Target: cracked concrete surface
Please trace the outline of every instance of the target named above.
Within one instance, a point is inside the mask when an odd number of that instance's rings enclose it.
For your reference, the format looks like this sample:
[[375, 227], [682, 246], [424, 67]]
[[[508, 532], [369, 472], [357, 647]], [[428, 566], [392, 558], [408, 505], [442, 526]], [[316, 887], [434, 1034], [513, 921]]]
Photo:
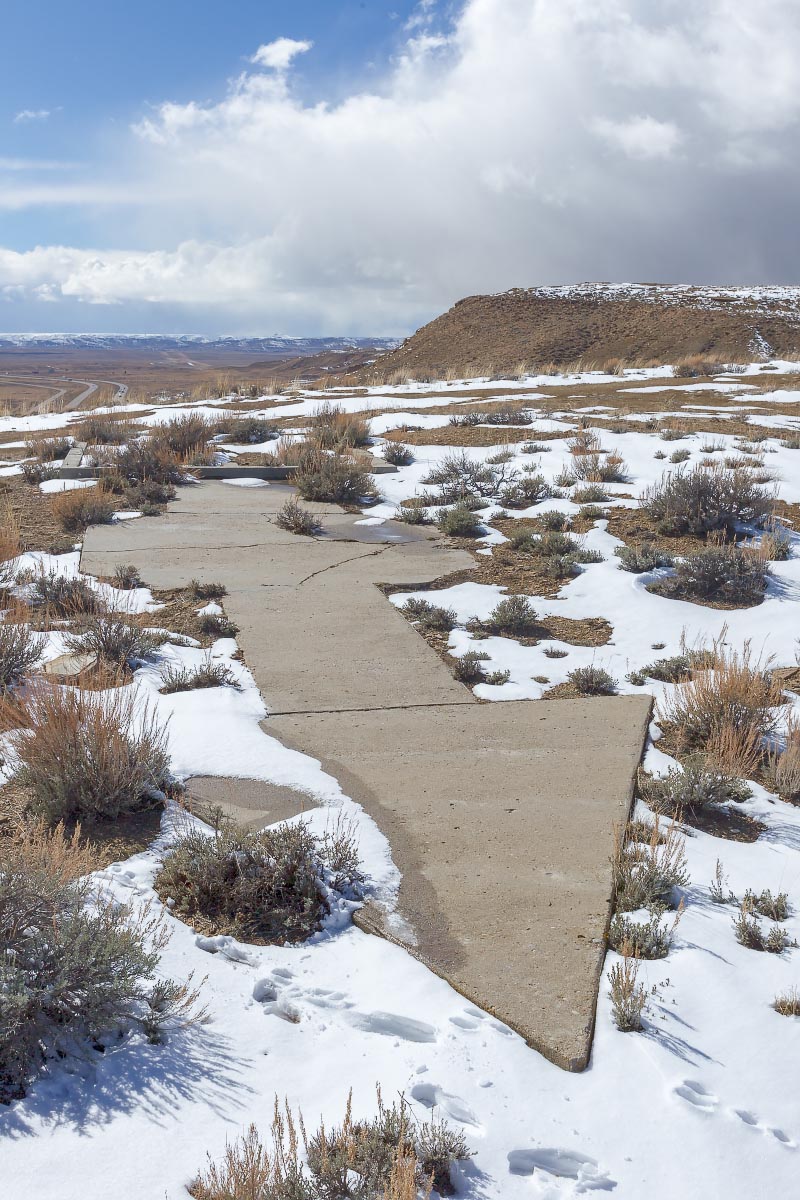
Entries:
[[[151, 585], [173, 588], [194, 578], [227, 584], [226, 612], [240, 627], [239, 642], [270, 711], [264, 728], [286, 744], [315, 757], [374, 818], [388, 838], [402, 877], [396, 917], [369, 904], [356, 918], [361, 927], [400, 942], [472, 1000], [493, 1012], [561, 1067], [580, 1071], [588, 1062], [611, 898], [610, 866], [614, 822], [625, 820], [650, 711], [649, 697], [479, 704], [375, 584], [417, 585], [474, 564], [470, 554], [447, 545], [434, 532], [392, 524], [365, 526], [336, 506], [308, 505], [324, 517], [326, 537], [299, 538], [277, 528], [274, 516], [292, 489], [277, 484], [251, 489], [206, 481], [182, 492], [164, 517], [90, 528], [83, 545], [82, 569], [108, 575], [119, 565], [132, 562]], [[271, 792], [267, 785], [201, 782], [202, 790], [252, 825], [301, 811], [308, 798]]]

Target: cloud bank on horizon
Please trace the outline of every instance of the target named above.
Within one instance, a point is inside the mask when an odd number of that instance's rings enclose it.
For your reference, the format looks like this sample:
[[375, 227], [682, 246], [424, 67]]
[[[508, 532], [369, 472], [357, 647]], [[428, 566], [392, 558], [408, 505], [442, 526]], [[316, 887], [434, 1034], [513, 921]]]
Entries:
[[[390, 334], [410, 330], [467, 293], [587, 279], [731, 283], [800, 282], [800, 243], [797, 238], [800, 8], [795, 0], [576, 0], [466, 0], [448, 20], [427, 0], [408, 24], [391, 67], [368, 90], [358, 87], [334, 103], [299, 97], [292, 78], [299, 62], [313, 61], [314, 43], [282, 37], [257, 48], [224, 95], [210, 101], [165, 102], [133, 122], [104, 161], [72, 166], [68, 180], [16, 171], [0, 188], [0, 210], [38, 209], [43, 213], [40, 245], [0, 250], [0, 327], [47, 328], [106, 325], [184, 331]], [[91, 247], [47, 244], [45, 212], [53, 206], [94, 210], [105, 236]]]

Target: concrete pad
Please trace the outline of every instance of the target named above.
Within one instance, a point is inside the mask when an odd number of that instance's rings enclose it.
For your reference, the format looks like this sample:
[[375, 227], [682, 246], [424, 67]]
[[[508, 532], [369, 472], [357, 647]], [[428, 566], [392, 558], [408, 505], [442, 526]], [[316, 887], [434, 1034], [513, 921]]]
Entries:
[[[399, 941], [478, 1004], [507, 1022], [552, 1061], [568, 1069], [582, 1069], [588, 1061], [610, 905], [612, 826], [626, 817], [650, 711], [649, 697], [479, 704], [375, 585], [384, 582], [411, 588], [475, 565], [471, 556], [427, 529], [405, 543], [359, 543], [357, 517], [330, 506], [338, 540], [298, 538], [275, 527], [274, 514], [286, 498], [285, 488], [241, 489], [210, 482], [186, 490], [163, 517], [87, 530], [81, 568], [101, 575], [129, 562], [154, 586], [181, 586], [193, 577], [227, 584], [226, 613], [240, 626], [239, 643], [272, 715], [264, 724], [269, 734], [318, 759], [373, 816], [387, 836], [403, 878], [398, 921], [368, 906], [357, 918], [362, 927]], [[291, 816], [296, 798], [258, 790], [265, 786], [218, 780], [211, 792], [244, 821], [278, 820], [285, 801]]]
[[274, 823], [292, 818], [315, 806], [315, 800], [306, 794], [285, 786], [249, 779], [194, 776], [187, 781], [187, 796], [191, 810], [204, 819], [212, 818], [214, 809], [221, 809], [223, 814], [249, 830], [257, 830]]
[[609, 859], [613, 849], [613, 825], [627, 819], [634, 777], [650, 715], [649, 697], [546, 701], [273, 717], [264, 726], [284, 743], [313, 755], [374, 818], [387, 837], [402, 878], [399, 901], [400, 924], [373, 906], [357, 916], [359, 925], [401, 943], [472, 1001], [497, 1015], [558, 1066], [579, 1071], [588, 1064], [612, 895]]

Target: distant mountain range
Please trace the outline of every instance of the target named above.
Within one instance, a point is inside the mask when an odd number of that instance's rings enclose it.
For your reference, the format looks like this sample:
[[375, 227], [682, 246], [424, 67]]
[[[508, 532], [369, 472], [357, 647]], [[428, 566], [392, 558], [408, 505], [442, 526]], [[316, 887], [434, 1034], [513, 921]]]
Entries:
[[196, 348], [207, 350], [235, 350], [248, 353], [287, 356], [311, 355], [321, 353], [346, 353], [355, 350], [389, 350], [399, 345], [401, 339], [376, 337], [226, 337], [214, 338], [198, 335], [175, 336], [151, 334], [0, 333], [0, 348], [33, 346], [38, 349], [55, 348], [90, 349], [146, 349], [154, 351], [189, 350]]

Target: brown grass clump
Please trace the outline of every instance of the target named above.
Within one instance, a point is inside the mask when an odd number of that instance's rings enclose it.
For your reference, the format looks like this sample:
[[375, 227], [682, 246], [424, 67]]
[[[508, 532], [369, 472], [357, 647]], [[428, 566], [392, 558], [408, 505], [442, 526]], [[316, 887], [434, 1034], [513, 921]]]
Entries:
[[316, 410], [312, 417], [312, 427], [308, 438], [309, 444], [324, 450], [347, 451], [359, 446], [367, 446], [370, 442], [369, 421], [361, 415], [348, 413], [339, 405], [325, 400]]
[[81, 533], [91, 524], [111, 523], [116, 507], [114, 503], [108, 495], [99, 489], [93, 488], [80, 488], [59, 493], [52, 497], [51, 502], [53, 513], [64, 531], [68, 533]]
[[788, 989], [786, 992], [776, 995], [773, 1005], [774, 1009], [781, 1015], [788, 1016], [800, 1016], [800, 988], [795, 986]]
[[128, 688], [98, 694], [40, 683], [27, 697], [23, 708], [30, 731], [15, 738], [14, 752], [16, 761], [13, 782], [24, 793], [30, 812], [54, 824], [64, 820], [103, 821], [144, 808], [163, 799], [163, 791], [171, 780], [165, 730], [159, 726], [152, 712]]
[[299, 494], [303, 499], [340, 504], [346, 507], [354, 507], [372, 503], [377, 499], [378, 492], [370, 476], [362, 468], [356, 459], [348, 455], [331, 454], [320, 450], [308, 449], [303, 452], [297, 468], [295, 480]]
[[308, 1134], [301, 1114], [296, 1122], [287, 1102], [282, 1110], [276, 1098], [269, 1147], [263, 1143], [254, 1124], [235, 1144], [228, 1144], [221, 1164], [209, 1163], [208, 1169], [189, 1186], [189, 1193], [196, 1200], [348, 1200], [428, 1200], [434, 1185], [440, 1195], [452, 1194], [451, 1166], [471, 1156], [464, 1137], [437, 1117], [425, 1122], [416, 1122], [403, 1098], [389, 1107], [384, 1104], [378, 1088], [378, 1112], [372, 1119], [357, 1121], [352, 1117], [352, 1095], [348, 1100], [342, 1125], [329, 1130], [323, 1124], [314, 1134]]
[[800, 803], [800, 728], [795, 721], [789, 721], [784, 750], [772, 750], [768, 758], [765, 773], [768, 786], [782, 798], [793, 803]]
[[747, 745], [749, 739], [764, 738], [774, 731], [779, 720], [773, 709], [784, 704], [785, 699], [769, 668], [769, 664], [754, 656], [748, 641], [741, 652], [715, 644], [714, 649], [716, 667], [712, 670], [696, 671], [692, 680], [677, 685], [674, 694], [663, 702], [663, 716], [675, 727], [680, 751], [715, 749], [718, 754], [726, 739], [745, 739], [740, 744]]

